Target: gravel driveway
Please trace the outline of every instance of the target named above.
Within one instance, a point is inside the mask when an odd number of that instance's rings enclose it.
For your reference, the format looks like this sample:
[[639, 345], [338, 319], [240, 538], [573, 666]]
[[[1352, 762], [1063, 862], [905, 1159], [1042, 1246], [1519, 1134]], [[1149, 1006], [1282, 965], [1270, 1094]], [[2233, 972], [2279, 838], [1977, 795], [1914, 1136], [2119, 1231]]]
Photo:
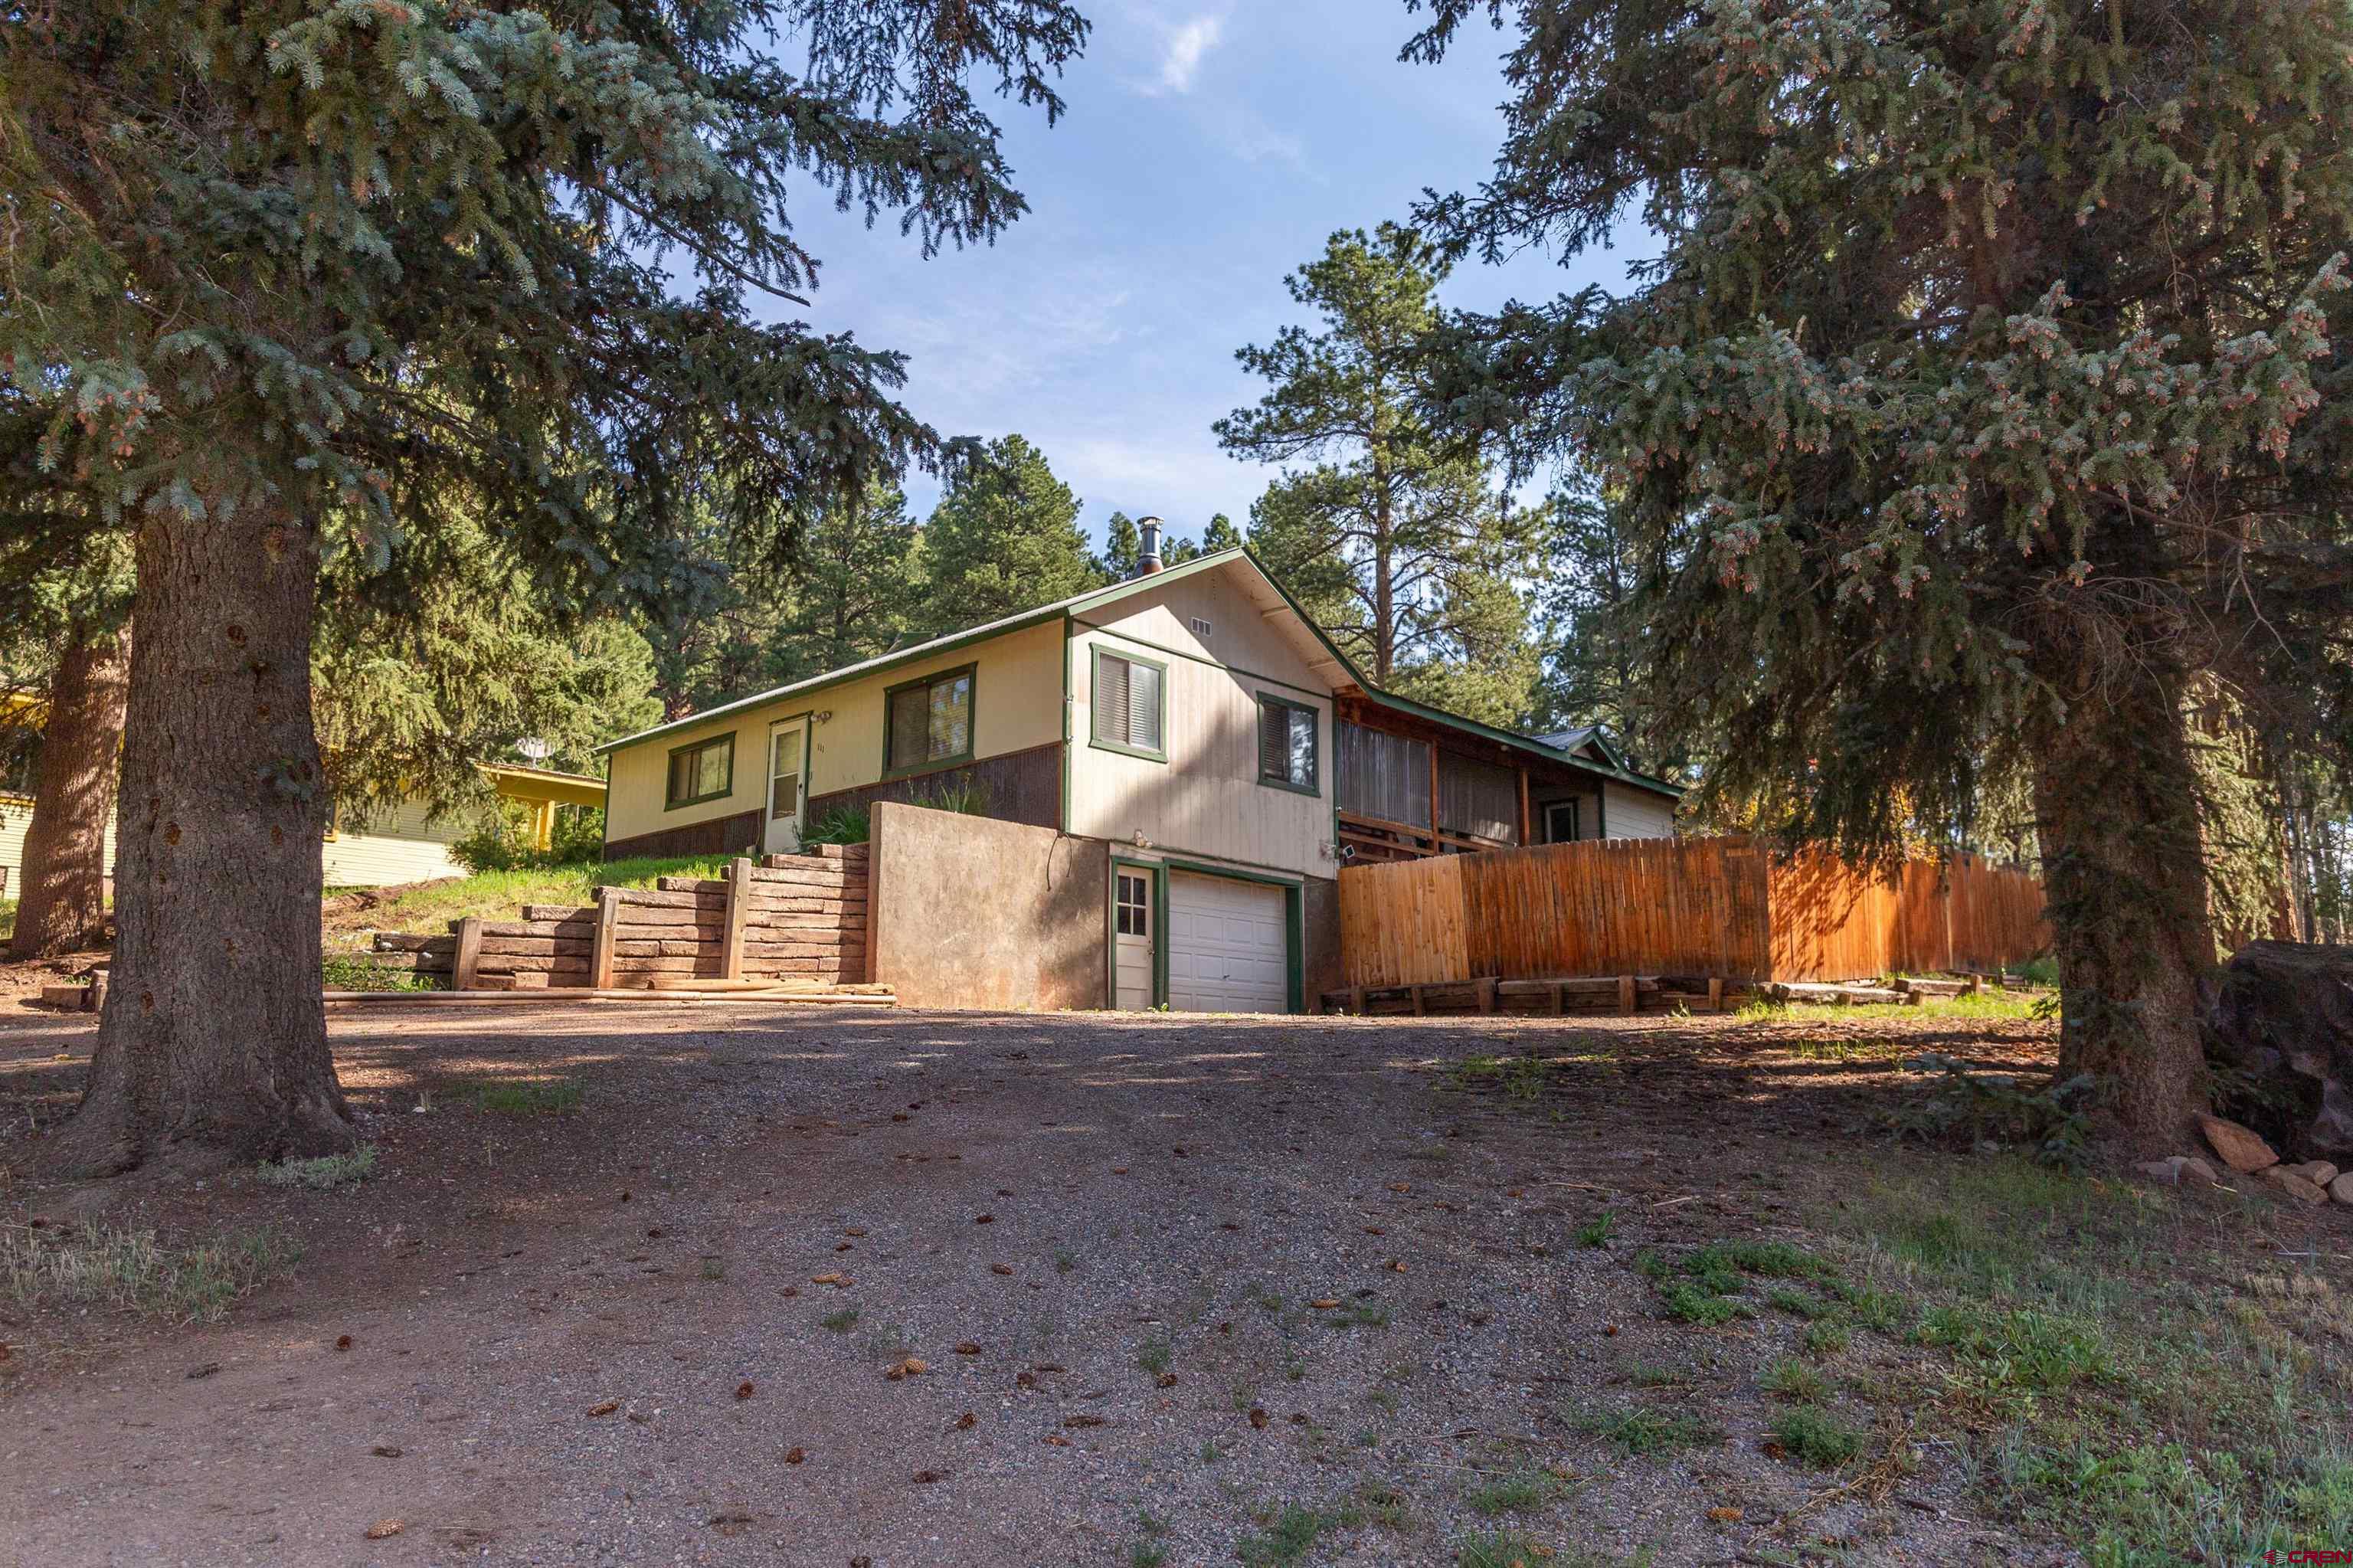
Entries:
[[[1768, 1027], [1724, 1019], [1408, 1021], [800, 1012], [744, 1007], [487, 1009], [336, 1022], [338, 1062], [380, 1160], [357, 1188], [293, 1192], [238, 1178], [204, 1192], [132, 1193], [106, 1213], [180, 1236], [272, 1225], [305, 1246], [298, 1269], [207, 1329], [16, 1319], [0, 1393], [0, 1559], [26, 1564], [537, 1563], [1027, 1564], [1450, 1563], [1480, 1539], [1558, 1550], [1557, 1562], [1725, 1563], [1786, 1516], [1862, 1562], [1954, 1562], [2003, 1551], [1928, 1453], [1896, 1498], [1769, 1457], [1757, 1374], [1804, 1326], [1773, 1319], [1707, 1329], [1662, 1320], [1637, 1251], [1735, 1235], [1788, 1236], [1852, 1167], [1822, 1160], [1821, 1139], [1852, 1115], [1846, 1074], [1775, 1054]], [[54, 1115], [86, 1070], [89, 1026], [67, 1020], [0, 1023], [0, 1104]], [[1444, 1069], [1468, 1054], [1526, 1050], [1567, 1057], [1540, 1098], [1464, 1091]], [[577, 1084], [576, 1107], [536, 1116], [485, 1107], [478, 1090], [505, 1081]], [[8, 1189], [13, 1220], [75, 1213], [76, 1192]], [[1645, 1448], [1624, 1423], [1697, 1414], [1701, 1435]], [[1901, 1352], [1858, 1342], [1847, 1375]]]

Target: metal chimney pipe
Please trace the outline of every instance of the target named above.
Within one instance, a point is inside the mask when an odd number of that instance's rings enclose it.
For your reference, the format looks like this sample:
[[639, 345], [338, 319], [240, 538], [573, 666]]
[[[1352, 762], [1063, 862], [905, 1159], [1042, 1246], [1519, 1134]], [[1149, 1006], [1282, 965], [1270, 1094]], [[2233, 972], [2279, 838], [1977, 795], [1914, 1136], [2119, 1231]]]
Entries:
[[1160, 551], [1160, 539], [1163, 521], [1155, 516], [1145, 516], [1138, 523], [1141, 537], [1141, 552], [1138, 576], [1161, 571], [1163, 565]]

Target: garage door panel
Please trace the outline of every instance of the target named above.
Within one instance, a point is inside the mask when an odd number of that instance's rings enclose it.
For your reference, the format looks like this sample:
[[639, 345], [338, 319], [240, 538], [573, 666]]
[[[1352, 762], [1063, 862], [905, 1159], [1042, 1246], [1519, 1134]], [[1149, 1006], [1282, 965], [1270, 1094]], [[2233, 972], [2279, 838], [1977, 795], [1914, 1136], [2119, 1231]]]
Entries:
[[1287, 914], [1283, 888], [1227, 878], [1179, 874], [1170, 877], [1168, 933], [1169, 1004], [1176, 1011], [1231, 1012], [1287, 1012], [1289, 1005]]

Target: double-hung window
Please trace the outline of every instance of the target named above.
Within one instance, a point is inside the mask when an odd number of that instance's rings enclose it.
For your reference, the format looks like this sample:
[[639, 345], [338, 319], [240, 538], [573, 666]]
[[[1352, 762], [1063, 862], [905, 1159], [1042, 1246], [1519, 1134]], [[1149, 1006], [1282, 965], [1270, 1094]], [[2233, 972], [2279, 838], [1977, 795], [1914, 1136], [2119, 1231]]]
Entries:
[[1166, 667], [1154, 662], [1096, 649], [1094, 658], [1092, 705], [1092, 740], [1098, 747], [1165, 761]]
[[1312, 706], [1261, 694], [1259, 700], [1258, 773], [1259, 782], [1308, 793], [1320, 793], [1318, 773], [1320, 714]]
[[901, 774], [971, 759], [974, 751], [973, 726], [974, 669], [970, 665], [892, 688], [886, 694], [886, 774]]
[[670, 752], [666, 793], [666, 810], [725, 797], [731, 794], [734, 738], [732, 733], [673, 749]]

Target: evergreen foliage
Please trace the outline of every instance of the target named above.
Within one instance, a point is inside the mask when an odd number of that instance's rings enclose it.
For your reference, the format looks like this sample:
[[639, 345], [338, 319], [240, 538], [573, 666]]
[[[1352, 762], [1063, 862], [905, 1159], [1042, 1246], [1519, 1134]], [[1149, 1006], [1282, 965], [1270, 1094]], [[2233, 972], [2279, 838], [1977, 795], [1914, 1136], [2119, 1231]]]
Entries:
[[2274, 756], [2347, 752], [2353, 691], [2353, 535], [2348, 535], [2344, 248], [2353, 212], [2353, 20], [2342, 6], [2196, 2], [1683, 7], [1647, 0], [1423, 0], [1430, 22], [1405, 53], [1434, 59], [1482, 13], [1513, 30], [1505, 139], [1492, 179], [1477, 192], [1431, 198], [1419, 216], [1448, 255], [1498, 257], [1533, 243], [1574, 257], [1636, 208], [1666, 243], [1624, 298], [1586, 294], [1461, 319], [1437, 344], [1439, 398], [1458, 426], [1507, 441], [1520, 466], [1581, 464], [1618, 507], [1635, 552], [1647, 705], [1686, 712], [1713, 739], [1712, 796], [1763, 802], [1793, 835], [1890, 853], [1922, 822], [1957, 832], [1989, 768], [2031, 779], [2066, 991], [2063, 1070], [2099, 1074], [2130, 1127], [2169, 1135], [2201, 1097], [2194, 975], [2212, 959], [2189, 711], [2202, 681], [2226, 685]]
[[1221, 444], [1235, 457], [1293, 465], [1253, 505], [1250, 540], [1260, 557], [1374, 683], [1491, 722], [1521, 723], [1531, 705], [1535, 669], [1527, 637], [1527, 605], [1516, 581], [1540, 519], [1514, 510], [1493, 487], [1482, 463], [1429, 421], [1419, 344], [1439, 321], [1434, 291], [1449, 268], [1411, 232], [1386, 224], [1373, 235], [1349, 230], [1332, 235], [1324, 254], [1284, 280], [1293, 300], [1320, 316], [1320, 330], [1290, 325], [1270, 344], [1239, 349], [1237, 360], [1271, 386], [1259, 402], [1216, 423]]
[[917, 548], [919, 530], [902, 489], [893, 482], [876, 478], [856, 493], [823, 505], [807, 526], [784, 588], [787, 605], [769, 636], [765, 677], [774, 684], [795, 681], [882, 654], [902, 640], [916, 617], [923, 588]]
[[923, 530], [923, 562], [929, 588], [923, 609], [926, 636], [959, 630], [1074, 595], [1109, 580], [1089, 551], [1077, 522], [1082, 502], [1052, 471], [1044, 455], [1016, 433], [998, 439], [952, 479]]

